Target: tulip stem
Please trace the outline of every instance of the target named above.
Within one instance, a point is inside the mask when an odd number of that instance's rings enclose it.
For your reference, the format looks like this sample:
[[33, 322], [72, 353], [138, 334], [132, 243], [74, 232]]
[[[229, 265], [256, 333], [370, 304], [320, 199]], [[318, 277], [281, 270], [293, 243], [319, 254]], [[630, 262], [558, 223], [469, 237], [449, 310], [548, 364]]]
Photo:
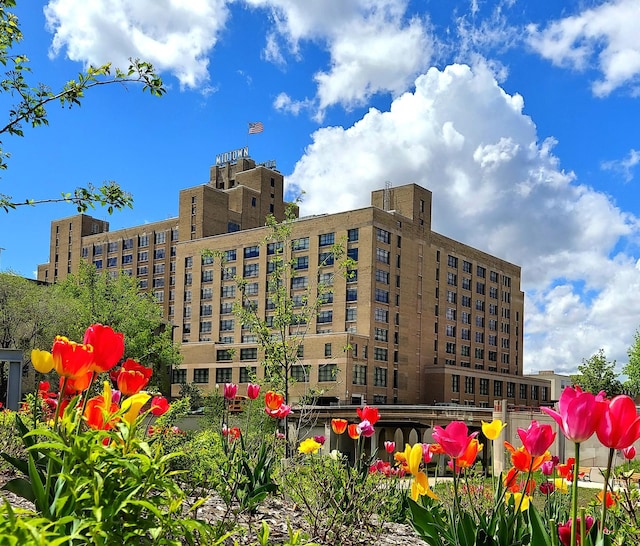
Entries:
[[606, 517], [607, 507], [607, 489], [610, 477], [614, 454], [615, 454], [615, 449], [610, 447], [607, 466], [604, 477], [603, 493], [602, 504], [602, 511], [601, 520], [599, 528], [599, 537], [603, 537], [604, 533]]
[[570, 546], [577, 546], [577, 524], [578, 502], [578, 475], [579, 463], [580, 443], [575, 441], [575, 458], [573, 471], [572, 494], [572, 508], [571, 512], [572, 516], [572, 521], [570, 539]]

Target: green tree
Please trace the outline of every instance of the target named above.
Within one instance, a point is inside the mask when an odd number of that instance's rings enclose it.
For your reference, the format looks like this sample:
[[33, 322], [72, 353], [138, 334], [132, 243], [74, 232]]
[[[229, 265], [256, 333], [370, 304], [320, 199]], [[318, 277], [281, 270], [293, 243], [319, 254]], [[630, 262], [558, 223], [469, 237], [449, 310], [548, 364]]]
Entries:
[[622, 385], [615, 370], [616, 361], [607, 361], [604, 349], [600, 349], [597, 353], [593, 355], [588, 359], [583, 359], [582, 364], [578, 366], [579, 374], [570, 376], [573, 382], [584, 390], [597, 394], [598, 392], [603, 391], [610, 397], [622, 393]]
[[629, 362], [622, 370], [623, 374], [627, 376], [627, 379], [624, 384], [625, 391], [632, 395], [636, 395], [640, 394], [640, 332], [636, 331], [633, 343], [628, 350]]
[[[25, 365], [30, 362], [30, 350], [36, 347], [50, 347], [55, 335], [69, 327], [73, 318], [64, 299], [50, 290], [45, 286], [11, 273], [0, 273], [0, 348], [22, 350]], [[6, 369], [0, 369], [0, 402], [5, 400], [7, 385]], [[23, 391], [32, 387], [28, 379], [35, 375], [31, 373], [23, 383]]]
[[[6, 69], [0, 82], [0, 93], [6, 93], [17, 98], [17, 103], [10, 108], [8, 118], [0, 128], [0, 139], [6, 135], [24, 137], [24, 124], [36, 127], [48, 124], [47, 105], [57, 102], [63, 107], [69, 108], [80, 105], [86, 91], [95, 87], [117, 83], [124, 85], [128, 83], [141, 84], [144, 91], [156, 96], [162, 96], [165, 92], [162, 81], [155, 73], [151, 64], [137, 60], [132, 60], [128, 70], [112, 69], [109, 63], [98, 67], [91, 66], [66, 83], [61, 89], [54, 91], [48, 86], [40, 82], [33, 84], [26, 81], [30, 72], [28, 56], [14, 52], [14, 47], [22, 41], [23, 37], [17, 16], [10, 11], [16, 4], [15, 0], [0, 0], [0, 62]], [[122, 190], [116, 182], [110, 181], [99, 187], [89, 185], [77, 188], [72, 192], [63, 192], [60, 197], [41, 200], [26, 199], [22, 201], [13, 200], [11, 196], [0, 193], [0, 207], [6, 211], [25, 205], [32, 205], [49, 202], [66, 202], [74, 204], [79, 212], [84, 212], [97, 204], [108, 207], [108, 212], [126, 207], [132, 207], [133, 200], [130, 194]], [[10, 154], [4, 150], [3, 141], [0, 140], [0, 169], [7, 169], [7, 160]]]
[[164, 321], [161, 309], [150, 293], [140, 292], [137, 280], [123, 273], [113, 278], [106, 274], [99, 273], [92, 264], [82, 263], [78, 273], [70, 275], [58, 285], [52, 285], [52, 289], [63, 294], [73, 312], [74, 322], [65, 335], [74, 340], [82, 340], [85, 329], [91, 324], [96, 323], [106, 324], [125, 335], [125, 358], [131, 358], [154, 369], [153, 377], [162, 393], [168, 393], [170, 386], [170, 375], [173, 367], [182, 361], [178, 346], [173, 343], [173, 330], [171, 325]]

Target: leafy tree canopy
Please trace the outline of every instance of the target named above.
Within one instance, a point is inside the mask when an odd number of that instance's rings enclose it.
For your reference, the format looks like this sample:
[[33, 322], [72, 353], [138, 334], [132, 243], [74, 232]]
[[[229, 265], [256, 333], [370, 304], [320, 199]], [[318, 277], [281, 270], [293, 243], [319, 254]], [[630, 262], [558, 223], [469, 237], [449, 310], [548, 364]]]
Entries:
[[572, 375], [571, 378], [575, 385], [580, 386], [583, 390], [596, 393], [604, 391], [609, 398], [623, 392], [623, 387], [621, 383], [618, 379], [615, 370], [616, 361], [607, 361], [604, 349], [600, 349], [597, 353], [593, 355], [588, 359], [583, 359], [582, 364], [578, 366], [579, 374]]
[[624, 385], [626, 391], [632, 395], [636, 395], [640, 394], [640, 332], [636, 331], [634, 335], [634, 341], [628, 352], [629, 360], [627, 365], [623, 369], [623, 374], [627, 375], [627, 380]]
[[[0, 139], [7, 135], [23, 137], [25, 126], [37, 127], [48, 124], [47, 111], [48, 104], [58, 102], [63, 107], [79, 106], [87, 90], [95, 87], [117, 83], [124, 85], [128, 83], [141, 84], [143, 90], [155, 96], [162, 96], [165, 92], [162, 81], [155, 73], [152, 64], [132, 59], [128, 70], [113, 69], [109, 63], [97, 67], [91, 66], [66, 83], [61, 89], [53, 90], [43, 82], [31, 83], [26, 80], [31, 73], [28, 56], [13, 50], [23, 39], [17, 16], [9, 10], [15, 7], [15, 0], [0, 0], [0, 62], [6, 69], [0, 76], [0, 93], [8, 94], [17, 101], [10, 109], [4, 122], [0, 122]], [[116, 209], [131, 208], [133, 200], [130, 194], [122, 190], [116, 182], [110, 181], [97, 188], [91, 184], [77, 188], [72, 192], [63, 192], [60, 197], [42, 200], [26, 199], [18, 202], [10, 196], [0, 193], [0, 208], [7, 212], [19, 206], [58, 202], [73, 203], [80, 213], [98, 205], [105, 206], [110, 214]], [[0, 169], [7, 169], [10, 155], [4, 148], [4, 141], [0, 140]]]

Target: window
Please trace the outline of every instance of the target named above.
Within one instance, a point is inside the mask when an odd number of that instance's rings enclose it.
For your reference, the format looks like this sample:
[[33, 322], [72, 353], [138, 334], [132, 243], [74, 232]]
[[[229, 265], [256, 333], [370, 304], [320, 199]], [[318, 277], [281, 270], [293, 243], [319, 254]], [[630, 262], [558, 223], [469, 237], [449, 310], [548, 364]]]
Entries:
[[531, 388], [531, 399], [534, 400], [538, 400], [539, 398], [539, 394], [538, 396], [539, 389], [538, 385], [532, 385]]
[[212, 325], [211, 321], [201, 321], [200, 324], [200, 333], [210, 333], [212, 330]]
[[472, 271], [472, 266], [471, 262], [465, 261], [463, 261], [463, 271], [467, 273], [471, 273]]
[[240, 351], [240, 359], [241, 361], [248, 360], [257, 360], [257, 348], [242, 348]]
[[462, 313], [461, 311], [461, 322], [464, 324], [471, 324], [471, 314], [463, 311]]
[[209, 265], [213, 264], [214, 260], [213, 256], [214, 255], [208, 254], [202, 256], [201, 261], [202, 265]]
[[218, 349], [216, 352], [216, 360], [219, 361], [231, 361], [232, 359], [233, 354], [231, 350], [225, 349]]
[[94, 260], [94, 262], [93, 263], [97, 270], [102, 268], [102, 260]]
[[462, 288], [466, 290], [471, 290], [471, 279], [469, 278], [463, 278], [462, 281]]
[[216, 368], [216, 383], [219, 384], [228, 383], [232, 382], [232, 368]]
[[351, 307], [346, 309], [346, 321], [356, 321], [357, 319], [357, 308], [353, 307]]
[[387, 387], [387, 368], [374, 367], [374, 386], [379, 387]]
[[229, 314], [233, 312], [233, 303], [229, 302], [223, 302], [225, 303], [221, 303], [220, 309], [220, 313], [223, 314]]
[[323, 234], [319, 235], [319, 247], [333, 245], [335, 241], [335, 234], [333, 233], [325, 233], [327, 234]]
[[212, 282], [213, 280], [213, 270], [206, 270], [202, 272], [202, 282]]
[[149, 236], [147, 235], [142, 235], [138, 237], [138, 246], [141, 247], [147, 247], [149, 244]]
[[163, 263], [159, 263], [161, 264], [154, 264], [153, 269], [153, 271], [154, 275], [158, 275], [166, 273], [165, 272], [165, 264]]
[[464, 307], [471, 307], [471, 297], [463, 295], [461, 297], [461, 305]]
[[485, 268], [478, 265], [477, 268], [476, 274], [478, 277], [485, 278], [486, 273], [486, 269]]
[[295, 251], [301, 250], [305, 250], [309, 249], [309, 237], [306, 237], [302, 238], [296, 239], [292, 241], [292, 250]]
[[317, 323], [319, 324], [332, 322], [333, 315], [333, 311], [331, 310], [328, 310], [324, 311], [320, 311], [318, 314], [317, 319]]
[[389, 251], [386, 250], [381, 248], [376, 248], [376, 257], [377, 261], [388, 264], [390, 263], [390, 255]]
[[204, 300], [208, 300], [212, 299], [212, 288], [203, 288], [201, 291], [201, 299]]
[[483, 311], [484, 313], [485, 307], [485, 302], [482, 300], [478, 299], [477, 301], [476, 299], [476, 304], [475, 306], [476, 310]]
[[259, 274], [259, 264], [255, 263], [251, 263], [253, 264], [248, 264], [244, 265], [243, 272], [243, 277], [247, 278], [248, 277], [257, 277]]
[[460, 334], [461, 332], [461, 339], [464, 340], [469, 340], [471, 339], [470, 334], [470, 329], [468, 328], [462, 328]]
[[491, 271], [490, 274], [490, 281], [493, 282], [497, 283], [498, 281], [498, 273], [494, 271]]
[[259, 286], [258, 282], [254, 282], [250, 283], [247, 283], [244, 287], [244, 293], [246, 296], [250, 296], [257, 295], [259, 290]]
[[239, 383], [249, 383], [253, 381], [256, 376], [257, 368], [255, 367], [242, 367], [239, 371]]
[[138, 252], [138, 261], [148, 261], [148, 251], [140, 251], [142, 252]]
[[293, 265], [293, 269], [296, 270], [304, 270], [308, 269], [309, 265], [309, 257], [307, 256], [301, 256], [296, 258], [295, 257], [295, 261]]
[[488, 337], [488, 344], [491, 346], [497, 346], [497, 336], [495, 335], [490, 334]]
[[482, 395], [488, 395], [489, 393], [489, 380], [484, 378], [480, 378], [479, 381], [479, 394]]
[[379, 328], [376, 327], [374, 330], [374, 339], [377, 341], [384, 341], [384, 342], [388, 341], [388, 331], [387, 329]]
[[491, 304], [490, 302], [489, 307], [489, 314], [492, 315], [497, 315], [497, 305], [495, 304]]
[[502, 397], [503, 395], [503, 381], [494, 380], [494, 397]]
[[515, 398], [515, 383], [511, 382], [507, 382], [507, 397], [510, 398]]
[[123, 239], [123, 250], [133, 249], [133, 238]]
[[166, 232], [158, 232], [154, 234], [154, 240], [155, 244], [162, 244], [166, 242]]
[[346, 301], [350, 302], [357, 301], [358, 294], [357, 289], [358, 288], [347, 288], [346, 295]]
[[259, 255], [259, 246], [252, 246], [244, 248], [244, 257], [245, 259], [258, 257]]
[[307, 288], [308, 284], [308, 277], [304, 276], [299, 276], [291, 279], [291, 288], [294, 289], [303, 289]]
[[278, 254], [282, 254], [283, 244], [280, 240], [280, 242], [270, 243], [267, 244], [267, 254], [269, 255]]
[[354, 242], [359, 240], [359, 231], [358, 227], [353, 229], [349, 229], [347, 232], [347, 238], [348, 242]]
[[519, 398], [525, 400], [526, 400], [527, 396], [527, 385], [525, 384], [520, 384], [519, 389]]
[[203, 316], [211, 316], [212, 314], [212, 305], [210, 304], [205, 304], [200, 306], [200, 315]]
[[236, 286], [234, 285], [226, 285], [221, 287], [221, 297], [226, 298], [230, 298], [235, 297], [236, 293]]
[[309, 378], [311, 366], [309, 365], [292, 365], [290, 373], [291, 373], [291, 377], [294, 381], [299, 382], [309, 382]]
[[236, 266], [227, 266], [222, 269], [222, 280], [233, 280], [236, 274]]
[[485, 293], [485, 283], [479, 282], [477, 282], [476, 285], [476, 293], [482, 295], [486, 294]]
[[452, 392], [459, 392], [460, 390], [460, 376], [455, 374], [454, 373], [451, 377], [452, 380], [451, 384], [451, 388]]
[[490, 287], [489, 290], [489, 297], [495, 299], [497, 299], [498, 295], [498, 289], [495, 287]]
[[389, 292], [381, 289], [376, 288], [375, 291], [375, 301], [383, 303], [389, 303]]
[[385, 363], [388, 359], [388, 351], [386, 348], [374, 347], [374, 351], [373, 356], [374, 356], [374, 360], [381, 361], [385, 361]]
[[332, 347], [331, 343], [325, 343], [324, 346], [324, 356], [326, 357], [330, 357], [332, 354]]
[[449, 337], [455, 337], [455, 326], [451, 325], [446, 325], [446, 335]]
[[473, 394], [475, 391], [475, 377], [471, 376], [465, 376], [465, 393], [469, 394]]
[[227, 262], [231, 262], [236, 261], [236, 259], [237, 253], [235, 249], [231, 250], [228, 250], [224, 252], [224, 261]]
[[475, 348], [475, 358], [480, 359], [484, 359], [484, 349], [480, 348]]
[[359, 260], [358, 259], [358, 249], [359, 248], [356, 247], [347, 249], [347, 257], [352, 260], [355, 261]]
[[[234, 222], [228, 222], [227, 228], [227, 232], [230, 233], [235, 232], [240, 230], [240, 226], [238, 223]], [[233, 181], [231, 181], [231, 184], [233, 184]]]
[[177, 384], [182, 384], [187, 382], [187, 370], [185, 369], [173, 369], [172, 378], [172, 383]]
[[320, 364], [318, 371], [318, 382], [336, 381], [337, 375], [337, 364], [333, 363], [327, 364]]
[[376, 270], [376, 281], [385, 284], [389, 284], [389, 272], [383, 270], [377, 269]]
[[108, 247], [107, 249], [109, 253], [113, 252], [117, 252], [119, 248], [119, 242], [110, 242], [108, 243]]
[[455, 286], [457, 285], [457, 275], [453, 273], [449, 272], [447, 274], [447, 284]]
[[455, 354], [456, 352], [456, 344], [452, 342], [447, 342], [445, 348], [445, 352], [448, 354]]
[[374, 317], [375, 321], [379, 322], [388, 323], [388, 310], [387, 310], [383, 308], [376, 307], [374, 313]]
[[163, 248], [159, 248], [161, 249], [155, 249], [154, 252], [154, 259], [164, 259], [165, 257], [165, 249]]
[[460, 354], [463, 356], [470, 356], [470, 346], [466, 345], [461, 345], [461, 350]]
[[547, 401], [548, 399], [548, 387], [544, 386], [542, 386], [541, 389], [541, 397], [542, 401]]
[[348, 283], [352, 283], [357, 282], [358, 278], [358, 270], [356, 269], [349, 269], [347, 272], [347, 281]]
[[331, 252], [323, 252], [319, 254], [318, 265], [321, 267], [326, 266], [333, 265], [334, 261], [334, 254]]
[[353, 367], [352, 380], [352, 384], [357, 385], [367, 385], [367, 366], [363, 365], [355, 364]]
[[387, 231], [377, 227], [376, 232], [376, 237], [377, 241], [382, 242], [388, 244], [390, 244], [391, 234]]
[[452, 308], [447, 308], [446, 311], [446, 316], [447, 320], [451, 320], [455, 321], [456, 319], [456, 309]]
[[117, 265], [118, 260], [117, 257], [109, 257], [107, 260], [107, 267], [116, 267]]
[[447, 262], [449, 267], [456, 268], [458, 267], [458, 258], [451, 255], [448, 255], [448, 262]]
[[209, 368], [198, 368], [193, 370], [194, 373], [193, 378], [193, 383], [200, 383], [200, 384], [209, 382]]
[[456, 292], [452, 291], [447, 291], [447, 302], [452, 303], [456, 303]]
[[220, 331], [232, 331], [234, 328], [234, 320], [232, 319], [222, 319], [224, 320], [220, 320]]

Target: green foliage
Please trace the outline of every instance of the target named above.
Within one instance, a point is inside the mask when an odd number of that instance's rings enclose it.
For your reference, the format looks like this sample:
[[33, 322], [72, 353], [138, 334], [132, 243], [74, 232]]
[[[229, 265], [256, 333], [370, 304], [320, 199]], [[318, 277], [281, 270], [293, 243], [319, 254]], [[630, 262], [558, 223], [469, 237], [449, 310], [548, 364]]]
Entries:
[[[10, 456], [15, 457], [24, 457], [26, 454], [21, 440], [20, 433], [16, 424], [16, 420], [17, 414], [12, 411], [0, 411], [0, 453], [6, 453]], [[3, 458], [0, 461], [0, 470], [4, 467], [6, 463]]]
[[122, 273], [116, 277], [100, 274], [92, 264], [81, 263], [78, 273], [70, 275], [60, 283], [49, 288], [62, 294], [73, 311], [74, 322], [68, 329], [57, 332], [72, 339], [82, 339], [87, 326], [94, 323], [108, 324], [116, 331], [124, 333], [126, 341], [125, 358], [132, 358], [145, 366], [154, 368], [153, 379], [156, 389], [166, 393], [170, 387], [170, 372], [172, 367], [182, 362], [178, 346], [173, 343], [171, 326], [164, 321], [161, 309], [150, 294], [140, 292], [137, 284], [137, 280]]
[[180, 385], [179, 396], [182, 398], [189, 398], [189, 408], [192, 412], [204, 406], [204, 398], [201, 389], [196, 384], [192, 383], [183, 383]]
[[640, 332], [636, 331], [634, 335], [634, 342], [628, 350], [628, 354], [629, 360], [627, 365], [623, 368], [622, 373], [628, 377], [624, 384], [625, 390], [631, 394], [636, 395], [640, 394]]
[[622, 384], [617, 378], [617, 374], [615, 370], [616, 361], [607, 361], [603, 348], [588, 359], [583, 359], [582, 364], [578, 366], [579, 374], [570, 376], [574, 384], [579, 386], [585, 391], [596, 393], [604, 391], [609, 398], [622, 393]]
[[[0, 135], [4, 134], [20, 137], [24, 136], [24, 125], [35, 127], [48, 125], [47, 108], [50, 103], [59, 102], [61, 107], [69, 108], [80, 105], [89, 89], [103, 85], [131, 83], [141, 85], [143, 90], [155, 96], [162, 96], [165, 92], [162, 81], [155, 72], [151, 64], [132, 58], [127, 70], [113, 69], [109, 63], [96, 67], [90, 66], [75, 79], [69, 80], [60, 90], [52, 91], [50, 87], [42, 83], [29, 83], [26, 77], [30, 75], [29, 59], [26, 55], [14, 52], [14, 48], [22, 41], [23, 37], [17, 16], [9, 10], [15, 8], [15, 0], [1, 0], [0, 5], [0, 61], [6, 70], [0, 80], [0, 91], [18, 98], [18, 102], [11, 107], [4, 125], [0, 127]], [[59, 198], [41, 200], [27, 199], [23, 201], [15, 201], [8, 195], [0, 194], [0, 208], [7, 212], [19, 206], [55, 202], [65, 202], [74, 204], [79, 212], [84, 212], [98, 204], [106, 207], [109, 215], [116, 209], [131, 208], [133, 201], [131, 195], [123, 191], [116, 182], [110, 181], [97, 188], [90, 184], [86, 187], [80, 187], [72, 192], [63, 192]], [[6, 169], [9, 155], [4, 149], [0, 140], [0, 169]]]
[[[34, 527], [40, 537], [46, 536], [47, 544], [59, 539], [61, 544], [97, 544], [105, 546], [127, 544], [171, 545], [222, 544], [213, 527], [182, 512], [186, 498], [170, 468], [170, 461], [178, 454], [164, 454], [160, 444], [154, 446], [136, 436], [135, 429], [145, 416], [141, 416], [132, 427], [120, 420], [111, 431], [85, 430], [79, 423], [79, 416], [73, 400], [55, 429], [43, 426], [30, 431], [22, 420], [17, 420], [28, 455], [26, 459], [2, 456], [26, 476], [8, 481], [4, 488], [35, 502], [36, 513], [23, 513], [16, 519], [9, 508], [4, 508], [7, 517], [0, 526], [0, 543], [5, 544], [14, 536], [27, 536], [29, 527]], [[22, 544], [43, 544], [33, 537]]]
[[[321, 546], [312, 542], [307, 542], [308, 537], [299, 530], [295, 531], [288, 524], [288, 540], [279, 546]], [[269, 541], [270, 529], [268, 524], [263, 521], [257, 532], [257, 541], [251, 546], [277, 546], [270, 542]]]

